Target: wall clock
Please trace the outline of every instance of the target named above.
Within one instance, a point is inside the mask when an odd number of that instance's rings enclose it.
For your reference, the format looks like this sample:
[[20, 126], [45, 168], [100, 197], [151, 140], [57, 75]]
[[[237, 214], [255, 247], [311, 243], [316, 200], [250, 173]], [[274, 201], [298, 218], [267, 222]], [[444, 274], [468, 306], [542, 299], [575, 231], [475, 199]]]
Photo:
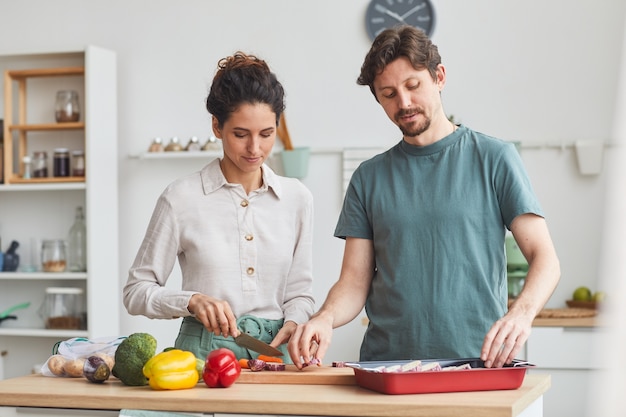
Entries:
[[423, 30], [429, 37], [432, 33], [434, 28], [435, 20], [434, 8], [429, 0], [371, 0], [367, 8], [365, 19], [366, 29], [368, 34], [372, 40], [381, 32], [386, 29], [390, 28], [399, 24], [407, 24]]

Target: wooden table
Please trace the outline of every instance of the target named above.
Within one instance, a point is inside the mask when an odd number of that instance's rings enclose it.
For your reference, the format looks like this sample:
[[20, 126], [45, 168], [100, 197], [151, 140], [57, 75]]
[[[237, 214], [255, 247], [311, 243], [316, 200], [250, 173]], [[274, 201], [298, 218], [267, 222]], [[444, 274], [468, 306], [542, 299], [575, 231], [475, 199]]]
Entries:
[[[328, 384], [272, 383], [258, 379], [254, 381], [245, 376], [232, 386], [225, 389], [207, 388], [202, 381], [193, 389], [170, 391], [155, 391], [147, 387], [130, 387], [122, 385], [117, 379], [111, 379], [103, 384], [93, 384], [82, 378], [57, 378], [32, 375], [0, 381], [0, 416], [19, 415], [14, 407], [49, 407], [59, 409], [117, 410], [124, 409], [140, 409], [178, 412], [231, 413], [266, 415], [296, 415], [448, 417], [453, 416], [476, 417], [539, 417], [543, 415], [542, 402], [544, 393], [549, 389], [551, 381], [548, 374], [526, 375], [522, 386], [515, 390], [433, 394], [399, 395], [385, 395], [359, 387], [348, 382], [350, 369], [345, 367], [343, 371], [335, 371], [340, 382]], [[269, 376], [267, 371], [262, 378]]]

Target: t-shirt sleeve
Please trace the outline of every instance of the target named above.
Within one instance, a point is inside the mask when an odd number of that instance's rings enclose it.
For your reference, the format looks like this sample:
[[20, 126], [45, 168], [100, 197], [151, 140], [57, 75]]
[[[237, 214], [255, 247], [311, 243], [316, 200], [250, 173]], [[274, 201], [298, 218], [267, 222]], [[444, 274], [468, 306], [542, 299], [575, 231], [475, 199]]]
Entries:
[[529, 213], [544, 217], [544, 212], [534, 191], [529, 177], [519, 154], [513, 144], [507, 144], [502, 150], [496, 165], [495, 185], [503, 221], [506, 227], [510, 229], [511, 224], [516, 217], [520, 215]]

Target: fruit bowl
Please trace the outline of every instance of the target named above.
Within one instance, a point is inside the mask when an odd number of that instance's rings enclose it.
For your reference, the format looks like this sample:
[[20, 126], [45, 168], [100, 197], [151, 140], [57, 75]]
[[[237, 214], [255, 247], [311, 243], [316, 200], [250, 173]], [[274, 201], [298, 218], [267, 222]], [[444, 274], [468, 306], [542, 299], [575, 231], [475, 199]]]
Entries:
[[584, 301], [570, 300], [566, 300], [567, 307], [574, 308], [598, 309], [598, 303], [594, 301]]

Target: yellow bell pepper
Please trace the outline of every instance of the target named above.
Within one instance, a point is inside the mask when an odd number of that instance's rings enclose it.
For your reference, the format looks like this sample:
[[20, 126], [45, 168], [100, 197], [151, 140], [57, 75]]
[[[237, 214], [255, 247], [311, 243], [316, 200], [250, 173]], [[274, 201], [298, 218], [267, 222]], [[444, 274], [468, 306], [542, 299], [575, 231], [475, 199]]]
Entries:
[[152, 357], [143, 367], [143, 373], [149, 380], [149, 386], [156, 390], [167, 390], [186, 389], [194, 387], [199, 382], [199, 377], [196, 365], [197, 361], [195, 355], [191, 352], [178, 349], [167, 350]]

